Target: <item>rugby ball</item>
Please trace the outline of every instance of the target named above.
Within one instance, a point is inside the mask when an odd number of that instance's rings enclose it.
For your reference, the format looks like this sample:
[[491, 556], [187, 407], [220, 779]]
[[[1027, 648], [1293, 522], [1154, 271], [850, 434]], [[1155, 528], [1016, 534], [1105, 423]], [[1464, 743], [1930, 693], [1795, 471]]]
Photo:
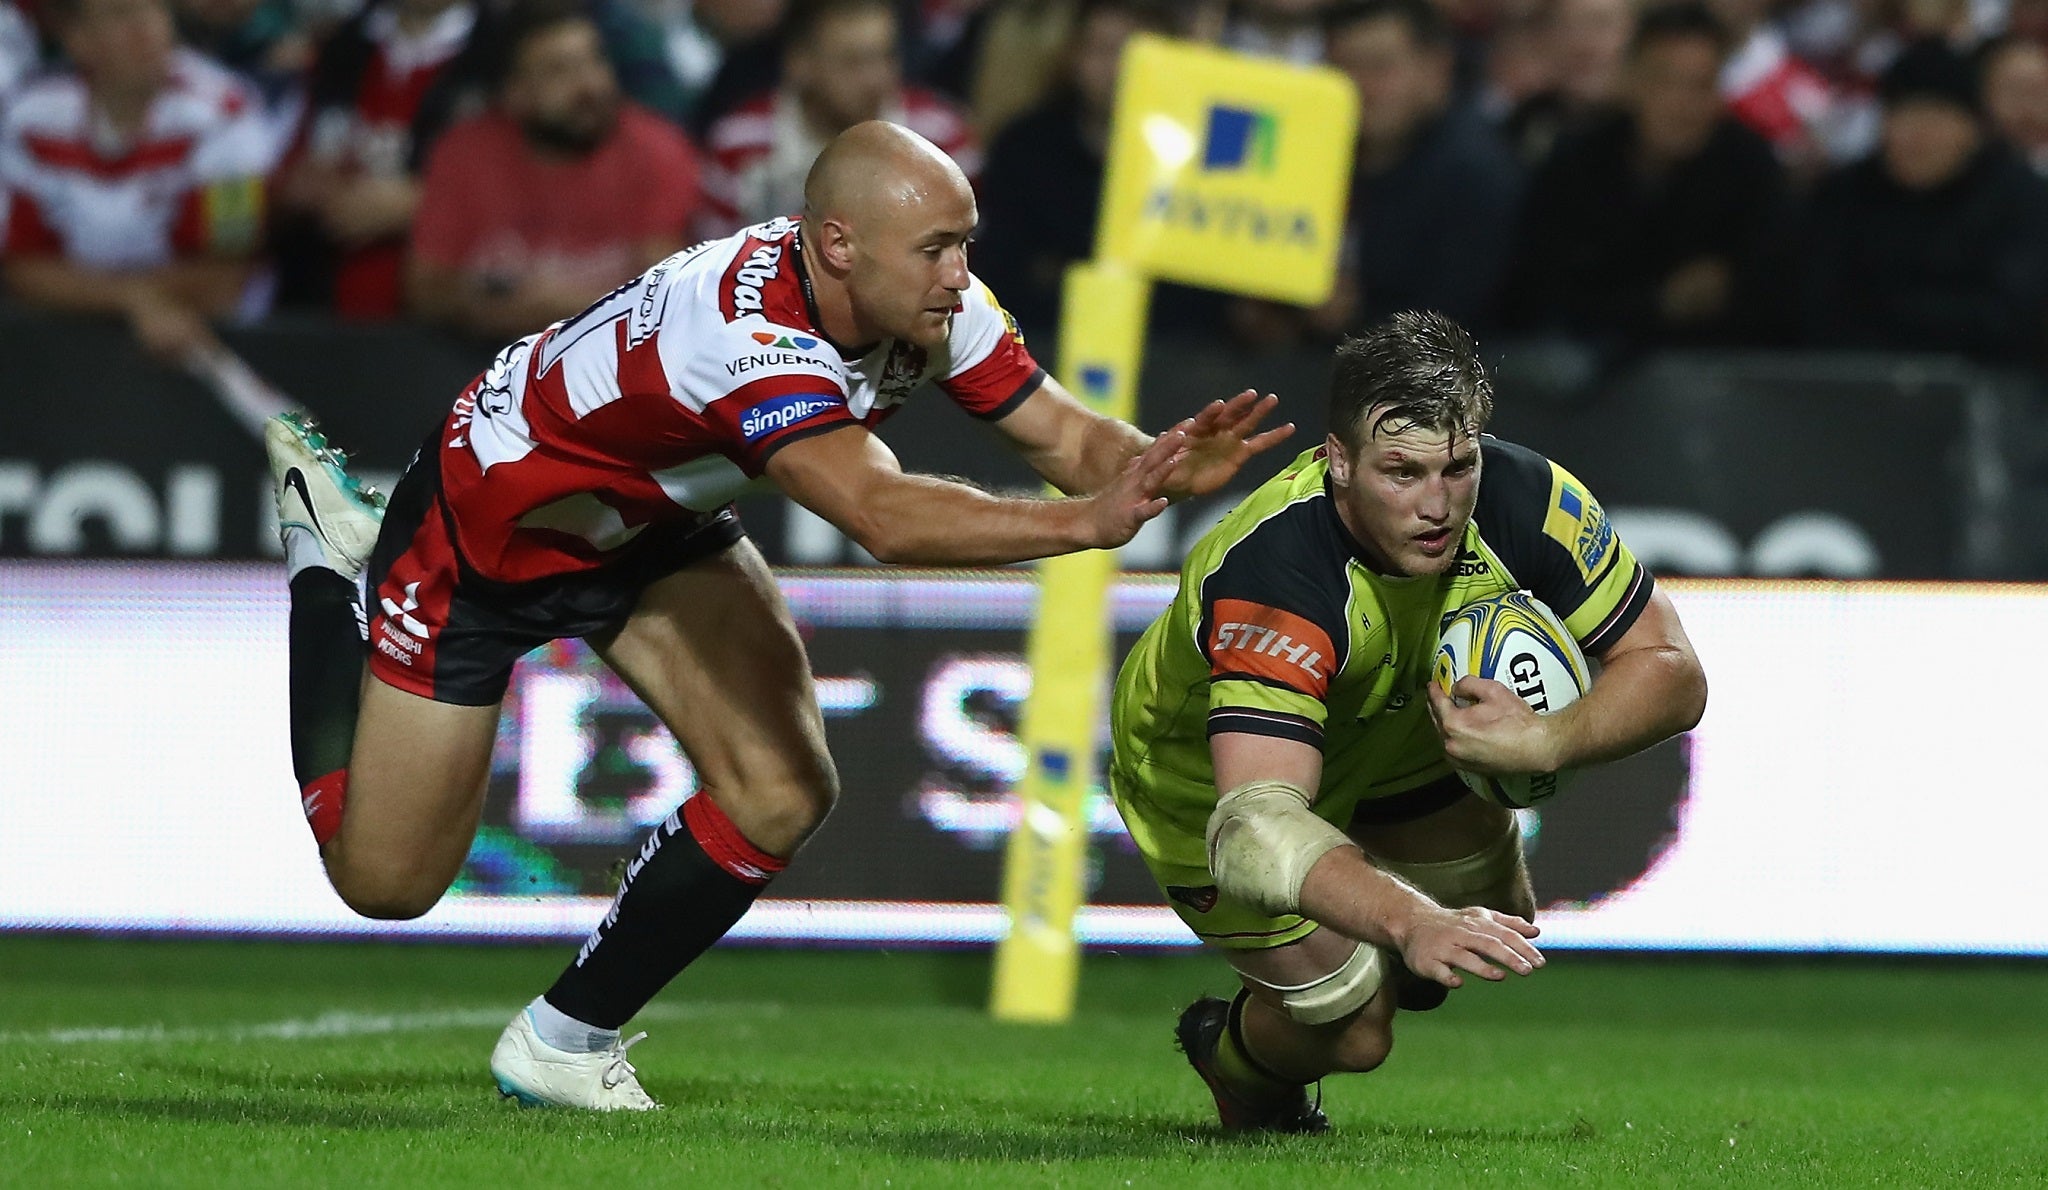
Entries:
[[[1462, 676], [1473, 675], [1494, 680], [1508, 686], [1540, 715], [1555, 712], [1577, 700], [1590, 685], [1589, 665], [1574, 638], [1553, 611], [1527, 591], [1516, 591], [1481, 600], [1450, 613], [1443, 619], [1435, 663], [1434, 679], [1447, 693]], [[1557, 795], [1566, 774], [1553, 773], [1498, 776], [1459, 772], [1460, 779], [1479, 796], [1510, 808], [1526, 808]]]

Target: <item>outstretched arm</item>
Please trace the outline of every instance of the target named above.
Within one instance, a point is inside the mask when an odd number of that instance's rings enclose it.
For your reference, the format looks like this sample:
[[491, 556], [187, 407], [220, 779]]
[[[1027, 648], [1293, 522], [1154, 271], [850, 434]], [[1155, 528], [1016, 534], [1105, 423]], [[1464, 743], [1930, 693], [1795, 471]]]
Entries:
[[[1462, 984], [1461, 970], [1494, 981], [1506, 977], [1503, 968], [1527, 975], [1545, 962], [1530, 940], [1538, 934], [1537, 927], [1521, 918], [1481, 907], [1447, 909], [1404, 882], [1374, 867], [1356, 845], [1346, 844], [1328, 850], [1308, 869], [1299, 888], [1297, 912], [1349, 938], [1398, 950], [1407, 966], [1419, 975], [1455, 988]], [[1257, 782], [1282, 782], [1313, 794], [1321, 780], [1322, 755], [1315, 747], [1294, 740], [1227, 731], [1211, 737], [1210, 744], [1219, 794]], [[1266, 827], [1282, 836], [1292, 828], [1277, 820]]]
[[1121, 470], [1093, 496], [1075, 499], [1035, 499], [996, 496], [957, 480], [905, 473], [889, 448], [862, 426], [850, 425], [789, 443], [769, 458], [765, 472], [788, 496], [833, 524], [881, 561], [896, 564], [947, 566], [999, 565], [1085, 549], [1120, 547], [1167, 505], [1161, 489], [1185, 449], [1185, 430], [1177, 426], [1134, 457], [1125, 459]]
[[[1153, 440], [1133, 425], [1094, 413], [1049, 375], [1039, 389], [995, 424], [1041, 476], [1064, 493], [1081, 494], [1096, 491], [1117, 476], [1125, 463], [1145, 450]], [[1278, 405], [1277, 397], [1247, 390], [1230, 399], [1213, 401], [1186, 424], [1188, 450], [1163, 489], [1174, 500], [1213, 492], [1228, 482], [1250, 457], [1285, 440], [1294, 431], [1291, 423], [1259, 433], [1256, 428]]]

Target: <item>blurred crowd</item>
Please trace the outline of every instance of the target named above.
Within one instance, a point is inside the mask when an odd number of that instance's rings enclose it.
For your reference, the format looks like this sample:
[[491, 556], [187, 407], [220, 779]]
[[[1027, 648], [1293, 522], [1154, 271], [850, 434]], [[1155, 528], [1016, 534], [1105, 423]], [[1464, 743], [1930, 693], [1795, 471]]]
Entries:
[[1119, 56], [1132, 34], [1152, 31], [1340, 71], [1357, 87], [1362, 113], [1338, 293], [1312, 310], [1169, 289], [1156, 302], [1154, 331], [1274, 348], [1325, 341], [1400, 308], [1437, 308], [1490, 335], [1565, 342], [1613, 356], [1674, 346], [1808, 346], [1956, 352], [1989, 362], [2041, 364], [2048, 331], [2048, 0], [693, 0], [0, 0], [0, 261], [11, 303], [124, 317], [143, 346], [170, 358], [210, 341], [210, 326], [300, 308], [351, 320], [414, 318], [486, 339], [506, 339], [567, 316], [681, 245], [799, 209], [803, 175], [824, 141], [855, 122], [878, 117], [906, 123], [951, 153], [977, 185], [983, 222], [971, 261], [1029, 333], [1055, 329], [1061, 270], [1090, 253]]

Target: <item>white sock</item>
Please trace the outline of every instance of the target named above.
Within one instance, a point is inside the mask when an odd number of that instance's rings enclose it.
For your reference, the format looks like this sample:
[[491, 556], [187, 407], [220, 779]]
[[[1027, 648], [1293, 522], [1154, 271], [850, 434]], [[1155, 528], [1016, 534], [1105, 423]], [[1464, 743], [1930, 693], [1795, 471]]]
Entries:
[[536, 1032], [543, 1042], [556, 1049], [574, 1053], [588, 1053], [606, 1051], [617, 1041], [620, 1035], [617, 1029], [601, 1029], [571, 1017], [552, 1006], [543, 996], [534, 999], [527, 1008]]
[[305, 569], [312, 566], [332, 568], [318, 539], [310, 529], [301, 525], [284, 525], [281, 532], [289, 578], [294, 578]]

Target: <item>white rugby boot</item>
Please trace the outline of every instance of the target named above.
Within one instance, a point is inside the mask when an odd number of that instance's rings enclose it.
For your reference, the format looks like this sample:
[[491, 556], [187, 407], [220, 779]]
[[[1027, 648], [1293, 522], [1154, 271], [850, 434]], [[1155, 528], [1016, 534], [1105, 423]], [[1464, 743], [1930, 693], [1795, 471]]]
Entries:
[[362, 571], [376, 543], [385, 509], [385, 497], [347, 473], [347, 455], [332, 446], [314, 421], [307, 415], [295, 412], [268, 419], [265, 424], [265, 445], [276, 490], [280, 534], [288, 540], [293, 529], [304, 529], [317, 541], [329, 567], [352, 580]]
[[500, 1094], [527, 1107], [567, 1107], [599, 1111], [653, 1111], [660, 1107], [642, 1088], [625, 1051], [647, 1036], [642, 1032], [615, 1042], [606, 1050], [583, 1054], [553, 1048], [535, 1031], [530, 1008], [523, 1008], [503, 1031], [491, 1057], [490, 1068]]

